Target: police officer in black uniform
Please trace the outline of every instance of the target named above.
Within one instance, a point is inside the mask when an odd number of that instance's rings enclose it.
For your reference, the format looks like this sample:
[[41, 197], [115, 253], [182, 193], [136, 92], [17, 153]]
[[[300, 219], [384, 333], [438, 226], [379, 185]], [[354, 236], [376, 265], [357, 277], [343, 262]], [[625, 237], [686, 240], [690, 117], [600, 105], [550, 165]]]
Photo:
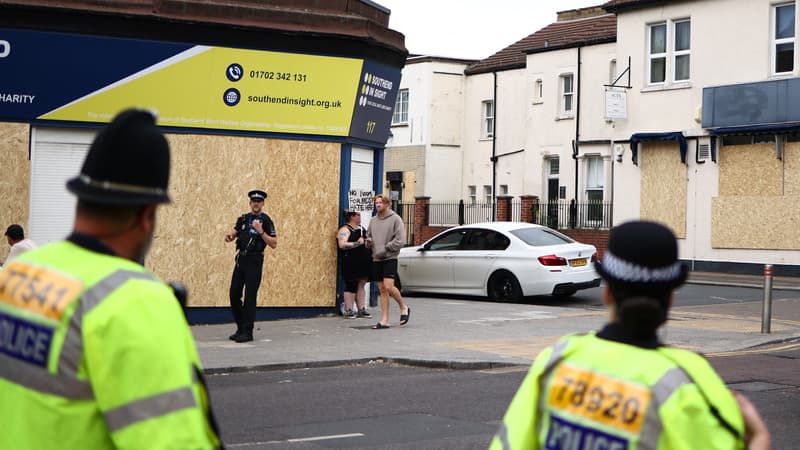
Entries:
[[[267, 246], [274, 249], [277, 244], [276, 234], [274, 225], [270, 217], [262, 211], [267, 194], [261, 190], [253, 190], [248, 193], [251, 211], [239, 217], [236, 222], [233, 230], [225, 235], [225, 242], [232, 242], [235, 238], [237, 251], [230, 287], [230, 304], [233, 317], [237, 324], [237, 331], [228, 338], [240, 343], [253, 341], [253, 330], [256, 312], [256, 295], [261, 282], [264, 253]], [[244, 301], [242, 301], [242, 292], [244, 288]]]

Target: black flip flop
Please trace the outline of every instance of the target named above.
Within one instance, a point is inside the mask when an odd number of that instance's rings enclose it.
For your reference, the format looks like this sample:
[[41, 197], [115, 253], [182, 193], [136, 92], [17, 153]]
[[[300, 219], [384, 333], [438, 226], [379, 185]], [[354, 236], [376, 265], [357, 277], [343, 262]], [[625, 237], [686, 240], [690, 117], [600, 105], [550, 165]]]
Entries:
[[372, 327], [372, 329], [387, 329], [391, 327], [388, 325], [383, 325], [382, 323], [378, 322], [377, 324]]
[[400, 325], [404, 325], [408, 323], [410, 314], [410, 307], [407, 307], [407, 313], [405, 314], [401, 314], [400, 319]]

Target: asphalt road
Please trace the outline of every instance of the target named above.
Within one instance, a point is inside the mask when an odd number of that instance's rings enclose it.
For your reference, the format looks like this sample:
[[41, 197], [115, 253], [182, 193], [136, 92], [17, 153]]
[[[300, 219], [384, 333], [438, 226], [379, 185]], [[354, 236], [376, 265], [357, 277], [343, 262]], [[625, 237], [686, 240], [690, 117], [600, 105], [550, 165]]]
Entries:
[[[478, 371], [434, 369], [375, 363], [348, 366], [209, 376], [212, 398], [226, 444], [230, 449], [304, 449], [335, 448], [410, 449], [486, 449], [510, 400], [525, 374], [526, 367], [495, 369]], [[800, 437], [797, 421], [800, 414], [800, 383], [796, 376], [800, 346], [795, 344], [790, 349], [710, 357], [711, 362], [731, 388], [744, 392], [760, 410], [773, 434], [773, 450], [794, 449]]]
[[[228, 448], [255, 449], [285, 448], [290, 449], [348, 448], [403, 449], [435, 448], [440, 449], [482, 449], [486, 447], [527, 368], [515, 367], [480, 371], [434, 369], [393, 365], [378, 362], [373, 364], [208, 376], [212, 400]], [[800, 417], [800, 380], [797, 376], [800, 344], [795, 342], [731, 353], [709, 355], [710, 360], [730, 387], [745, 392], [762, 412], [773, 434], [773, 449], [793, 449], [800, 440], [800, 430], [796, 426]], [[677, 308], [701, 308], [707, 305], [731, 304], [731, 308], [757, 306], [763, 296], [761, 289], [694, 285], [686, 285], [677, 292], [675, 302]], [[602, 308], [600, 288], [579, 293], [559, 306], [592, 307]], [[773, 297], [777, 301], [786, 296], [797, 297], [800, 293], [775, 291]], [[552, 298], [529, 298], [526, 303], [552, 304]]]

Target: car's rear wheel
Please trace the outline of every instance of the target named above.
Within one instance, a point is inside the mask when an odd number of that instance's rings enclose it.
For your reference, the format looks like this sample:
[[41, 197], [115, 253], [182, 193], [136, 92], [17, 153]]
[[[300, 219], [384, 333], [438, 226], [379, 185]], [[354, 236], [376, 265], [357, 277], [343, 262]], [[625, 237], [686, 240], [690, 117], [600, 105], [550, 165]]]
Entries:
[[518, 281], [514, 275], [507, 271], [500, 271], [495, 273], [490, 277], [487, 288], [489, 298], [500, 300], [518, 300], [522, 298], [522, 290]]

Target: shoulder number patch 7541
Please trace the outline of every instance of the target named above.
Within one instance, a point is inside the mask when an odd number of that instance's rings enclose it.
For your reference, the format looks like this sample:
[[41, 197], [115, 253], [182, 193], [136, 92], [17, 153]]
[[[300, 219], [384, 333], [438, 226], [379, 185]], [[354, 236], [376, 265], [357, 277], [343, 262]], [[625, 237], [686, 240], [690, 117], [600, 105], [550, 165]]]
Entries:
[[18, 261], [14, 261], [0, 272], [0, 302], [22, 309], [59, 321], [63, 315], [64, 310], [69, 304], [83, 289], [83, 285], [80, 281], [45, 268]]

